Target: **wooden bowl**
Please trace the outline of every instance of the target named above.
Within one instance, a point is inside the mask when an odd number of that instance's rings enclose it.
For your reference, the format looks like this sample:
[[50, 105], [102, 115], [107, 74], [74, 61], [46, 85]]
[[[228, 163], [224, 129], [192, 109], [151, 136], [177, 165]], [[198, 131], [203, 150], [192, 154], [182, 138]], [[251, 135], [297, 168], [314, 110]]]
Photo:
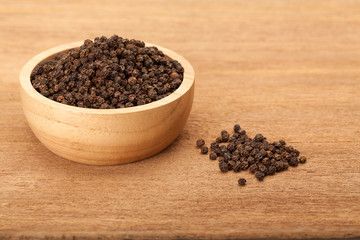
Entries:
[[184, 68], [184, 78], [182, 83], [176, 91], [163, 99], [140, 106], [118, 109], [93, 109], [76, 107], [56, 102], [45, 97], [35, 90], [30, 81], [30, 75], [35, 66], [40, 62], [54, 58], [55, 54], [69, 49], [79, 47], [84, 42], [76, 42], [63, 45], [44, 51], [27, 62], [20, 73], [21, 98], [24, 112], [31, 129], [43, 145], [56, 154], [64, 158], [81, 163], [99, 165], [111, 165], [128, 163], [144, 159], [158, 153], [172, 143], [183, 129], [191, 110], [194, 93], [194, 71], [191, 65], [186, 59], [174, 52], [165, 48], [151, 44], [145, 44], [149, 46], [155, 46], [165, 54], [181, 63]]

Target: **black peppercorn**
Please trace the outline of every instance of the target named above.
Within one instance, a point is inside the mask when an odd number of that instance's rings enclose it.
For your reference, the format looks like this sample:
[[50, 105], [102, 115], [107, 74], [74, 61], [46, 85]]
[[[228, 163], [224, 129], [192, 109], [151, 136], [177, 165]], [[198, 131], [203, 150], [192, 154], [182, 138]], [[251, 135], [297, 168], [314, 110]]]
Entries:
[[239, 124], [235, 124], [233, 128], [234, 132], [237, 132], [235, 133], [239, 132], [240, 128], [241, 129]]
[[236, 161], [234, 166], [233, 167], [233, 171], [236, 172], [240, 172], [242, 170], [241, 167], [241, 163], [238, 161]]
[[219, 148], [219, 144], [216, 142], [214, 142], [210, 144], [210, 149], [214, 150], [215, 148]]
[[229, 168], [228, 170], [228, 164], [225, 162], [220, 162], [219, 165], [220, 171], [223, 172], [228, 172]]
[[304, 163], [306, 162], [306, 157], [304, 156], [300, 156], [299, 161], [299, 162], [303, 164]]
[[208, 147], [204, 146], [202, 146], [201, 149], [201, 153], [203, 154], [207, 154], [208, 152]]
[[263, 180], [265, 176], [266, 175], [262, 172], [257, 172], [256, 171], [255, 176], [259, 181], [263, 181]]
[[239, 178], [238, 183], [241, 187], [242, 186], [246, 185], [246, 179], [242, 178]]
[[231, 160], [229, 160], [228, 163], [228, 168], [229, 170], [233, 170], [234, 164], [235, 166], [235, 161]]
[[217, 158], [217, 154], [213, 153], [211, 153], [210, 152], [209, 157], [211, 160], [216, 160]]
[[226, 130], [222, 130], [221, 132], [221, 136], [222, 142], [228, 142], [229, 138], [229, 135], [227, 131]]
[[196, 142], [196, 146], [200, 148], [201, 147], [205, 145], [205, 141], [202, 139], [198, 139]]
[[291, 157], [289, 161], [289, 165], [294, 167], [298, 166], [298, 161], [297, 157]]

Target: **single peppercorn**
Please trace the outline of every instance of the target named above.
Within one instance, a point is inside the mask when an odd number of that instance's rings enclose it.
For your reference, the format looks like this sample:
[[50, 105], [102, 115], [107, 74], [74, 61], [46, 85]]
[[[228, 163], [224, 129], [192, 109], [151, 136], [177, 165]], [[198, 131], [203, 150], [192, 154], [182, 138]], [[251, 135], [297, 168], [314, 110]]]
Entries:
[[210, 149], [214, 150], [215, 148], [219, 148], [219, 144], [216, 142], [212, 142], [210, 145]]
[[196, 146], [200, 148], [201, 147], [205, 145], [205, 143], [204, 139], [198, 139], [196, 142]]
[[297, 157], [291, 157], [288, 163], [289, 163], [289, 165], [294, 167], [298, 166], [298, 161]]
[[204, 146], [202, 146], [201, 149], [201, 153], [203, 154], [207, 154], [208, 152], [208, 147]]
[[228, 168], [229, 170], [233, 170], [234, 164], [235, 166], [235, 161], [231, 160], [229, 160], [228, 163]]
[[304, 163], [306, 162], [306, 157], [304, 156], [300, 156], [299, 161], [299, 162], [303, 164]]
[[246, 185], [246, 179], [242, 178], [241, 178], [238, 179], [238, 183], [241, 187], [242, 186]]
[[263, 181], [264, 177], [265, 179], [265, 174], [262, 172], [257, 172], [256, 171], [255, 176], [259, 181]]
[[221, 138], [222, 142], [228, 142], [230, 136], [229, 135], [227, 131], [226, 130], [222, 130], [221, 133]]
[[217, 154], [213, 153], [210, 153], [209, 156], [210, 160], [216, 160], [217, 158]]
[[239, 124], [235, 124], [233, 128], [233, 129], [235, 133], [239, 132], [240, 128], [241, 129]]
[[229, 168], [228, 170], [228, 164], [225, 162], [220, 162], [219, 165], [220, 171], [223, 172], [228, 172]]
[[236, 172], [240, 172], [241, 170], [241, 163], [238, 161], [236, 161], [234, 166], [233, 167], [233, 171]]

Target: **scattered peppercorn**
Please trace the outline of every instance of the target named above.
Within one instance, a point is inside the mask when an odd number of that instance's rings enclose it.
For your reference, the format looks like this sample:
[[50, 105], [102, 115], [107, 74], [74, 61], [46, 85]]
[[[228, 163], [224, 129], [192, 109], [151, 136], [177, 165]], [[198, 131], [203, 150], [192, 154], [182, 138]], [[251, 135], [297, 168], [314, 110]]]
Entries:
[[196, 146], [200, 148], [201, 147], [205, 145], [205, 143], [204, 139], [198, 139], [196, 142]]
[[201, 153], [203, 154], [207, 154], [208, 152], [208, 147], [204, 146], [202, 146], [201, 149]]
[[239, 178], [238, 183], [241, 187], [242, 186], [246, 185], [246, 179], [242, 178]]
[[228, 170], [228, 164], [225, 162], [220, 162], [219, 165], [220, 171], [223, 172], [228, 172], [229, 168]]
[[78, 48], [74, 48], [59, 53], [52, 59], [41, 62], [33, 70], [30, 77], [32, 85], [36, 90], [44, 96], [52, 100], [68, 105], [86, 108], [106, 109], [131, 107], [145, 104], [159, 100], [169, 95], [173, 92], [181, 85], [183, 78], [184, 70], [179, 62], [168, 57], [155, 47], [146, 47], [144, 42], [136, 40], [129, 40], [115, 35], [109, 38], [103, 37], [96, 37], [93, 41], [88, 39]]
[[263, 180], [265, 176], [266, 175], [262, 172], [259, 171], [255, 173], [255, 177], [260, 181], [264, 181]]
[[[235, 124], [233, 128], [234, 132], [237, 133], [238, 133], [241, 128], [239, 124]], [[239, 178], [239, 180], [240, 180], [240, 179]], [[245, 179], [245, 181], [246, 181], [246, 180]]]
[[[220, 137], [217, 137], [215, 142], [211, 143], [209, 158], [215, 161], [218, 157], [220, 172], [227, 172], [231, 170], [238, 172], [245, 170], [249, 170], [250, 173], [255, 174], [255, 176], [259, 181], [263, 181], [266, 176], [273, 175], [277, 172], [287, 170], [289, 166], [297, 167], [299, 163], [305, 163], [307, 159], [305, 156], [299, 156], [300, 152], [293, 147], [287, 144], [283, 139], [276, 142], [268, 142], [266, 138], [261, 134], [256, 134], [254, 138], [252, 139], [247, 135], [245, 130], [241, 128], [239, 124], [233, 126], [234, 134], [230, 136], [228, 132], [224, 130], [221, 131]], [[246, 180], [241, 177], [238, 181], [239, 185], [245, 185]], [[208, 150], [206, 146], [206, 153], [203, 153], [204, 145], [202, 148], [202, 153], [206, 154]], [[219, 143], [223, 143], [220, 146]]]
[[217, 154], [216, 154], [212, 152], [209, 154], [209, 158], [212, 160], [216, 160], [217, 158]]
[[301, 156], [299, 159], [299, 162], [303, 164], [304, 163], [306, 162], [306, 157], [305, 156]]

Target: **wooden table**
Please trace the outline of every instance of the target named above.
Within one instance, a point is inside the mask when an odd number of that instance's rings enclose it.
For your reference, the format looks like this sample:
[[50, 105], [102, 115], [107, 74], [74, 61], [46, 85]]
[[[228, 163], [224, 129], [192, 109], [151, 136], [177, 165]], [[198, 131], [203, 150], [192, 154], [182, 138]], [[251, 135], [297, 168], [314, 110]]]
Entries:
[[[360, 26], [360, 1], [177, 1], [56, 1], [0, 1], [0, 238], [24, 238], [28, 239], [51, 238], [81, 239], [140, 238], [300, 238], [360, 237]], [[18, 76], [21, 68], [28, 59], [41, 51], [60, 44], [113, 33], [158, 44], [180, 53], [193, 64], [196, 74], [196, 93], [192, 112], [183, 132], [169, 148], [150, 159], [129, 165], [102, 167], [77, 164], [57, 157], [40, 144], [29, 128], [20, 106]], [[204, 137], [208, 142], [217, 136], [222, 129], [231, 130], [234, 123], [239, 123], [252, 136], [260, 131], [271, 141], [283, 138], [309, 158], [308, 163], [268, 178], [259, 183], [249, 172], [220, 174], [216, 162], [201, 154], [193, 145], [198, 137]], [[239, 187], [236, 180], [240, 177], [247, 177], [247, 187]]]

